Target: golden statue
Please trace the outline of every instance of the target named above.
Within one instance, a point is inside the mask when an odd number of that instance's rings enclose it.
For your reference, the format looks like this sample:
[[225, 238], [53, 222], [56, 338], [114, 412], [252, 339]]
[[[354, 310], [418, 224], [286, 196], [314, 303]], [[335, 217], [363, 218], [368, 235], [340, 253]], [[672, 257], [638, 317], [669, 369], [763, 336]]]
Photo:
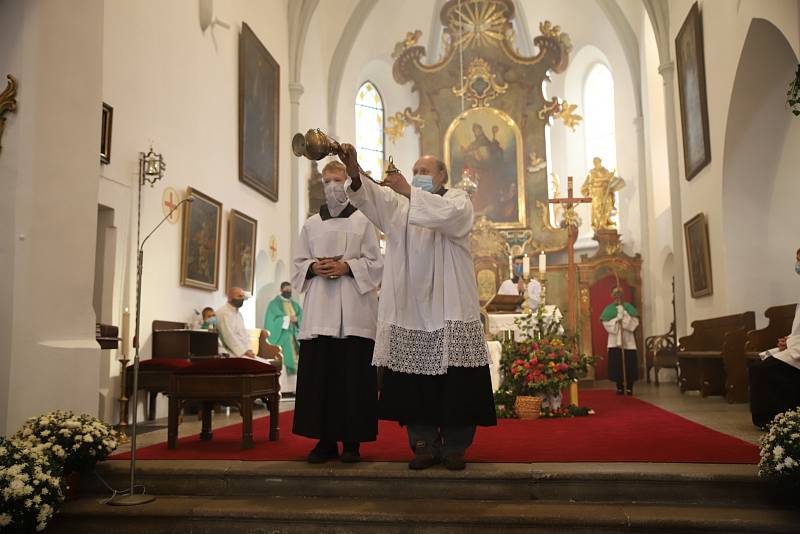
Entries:
[[582, 195], [592, 198], [592, 206], [591, 225], [595, 231], [615, 229], [615, 225], [611, 218], [616, 211], [615, 200], [615, 193], [622, 189], [625, 184], [624, 180], [602, 166], [602, 159], [596, 156], [593, 160], [594, 167], [590, 171], [581, 189]]

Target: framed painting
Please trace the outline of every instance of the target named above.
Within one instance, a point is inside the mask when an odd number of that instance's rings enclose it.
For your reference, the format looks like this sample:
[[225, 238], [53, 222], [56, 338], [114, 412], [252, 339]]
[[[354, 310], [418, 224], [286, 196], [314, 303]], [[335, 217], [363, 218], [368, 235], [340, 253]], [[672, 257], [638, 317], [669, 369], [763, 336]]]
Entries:
[[279, 195], [278, 165], [279, 161], [279, 102], [280, 70], [278, 64], [247, 24], [243, 22], [239, 45], [239, 179], [273, 201], [278, 201]]
[[687, 181], [695, 177], [711, 160], [704, 55], [702, 21], [698, 3], [694, 3], [676, 38], [677, 70], [681, 117], [685, 174]]
[[231, 210], [228, 221], [228, 235], [226, 269], [226, 291], [233, 287], [239, 287], [252, 294], [253, 289], [257, 226], [256, 220], [236, 210]]
[[183, 229], [181, 255], [181, 272], [180, 281], [181, 285], [214, 291], [219, 287], [219, 265], [222, 211], [222, 204], [216, 200], [190, 187], [187, 191], [187, 197], [194, 198], [192, 202], [187, 202], [184, 206]]
[[523, 159], [523, 143], [520, 129], [511, 117], [499, 109], [484, 107], [479, 107], [465, 111], [452, 122], [445, 135], [444, 147], [445, 161], [450, 172], [453, 185], [457, 184], [465, 170], [479, 186], [472, 199], [476, 216], [484, 215], [500, 229], [524, 228], [526, 224], [526, 210]]
[[688, 269], [691, 293], [692, 298], [697, 298], [713, 294], [713, 285], [707, 222], [704, 214], [700, 213], [684, 224]]
[[100, 159], [102, 164], [109, 164], [111, 157], [111, 147], [113, 118], [113, 107], [103, 102], [102, 109], [101, 132], [101, 138]]

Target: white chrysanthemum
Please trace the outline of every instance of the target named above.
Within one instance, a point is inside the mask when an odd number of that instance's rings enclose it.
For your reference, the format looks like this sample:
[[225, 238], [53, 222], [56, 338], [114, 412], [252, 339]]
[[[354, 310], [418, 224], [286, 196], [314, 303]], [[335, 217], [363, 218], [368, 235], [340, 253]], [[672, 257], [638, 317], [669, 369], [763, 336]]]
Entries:
[[776, 445], [773, 449], [773, 457], [774, 457], [776, 461], [780, 461], [782, 459], [784, 452], [784, 448], [780, 445]]
[[4, 527], [10, 524], [12, 519], [10, 515], [6, 513], [2, 513], [1, 515], [0, 513], [0, 527]]

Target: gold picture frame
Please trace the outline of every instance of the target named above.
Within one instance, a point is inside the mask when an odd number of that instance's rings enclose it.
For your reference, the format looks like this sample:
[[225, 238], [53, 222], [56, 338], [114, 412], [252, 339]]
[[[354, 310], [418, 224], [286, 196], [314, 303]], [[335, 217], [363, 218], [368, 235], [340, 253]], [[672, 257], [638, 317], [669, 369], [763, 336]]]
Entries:
[[103, 102], [102, 106], [101, 135], [100, 159], [102, 164], [109, 164], [111, 159], [111, 145], [112, 137], [113, 115], [113, 107]]
[[689, 275], [691, 294], [693, 298], [708, 296], [713, 294], [713, 282], [710, 253], [710, 247], [707, 220], [704, 213], [700, 213], [684, 224], [688, 271]]
[[252, 294], [254, 282], [257, 230], [257, 220], [234, 209], [230, 212], [228, 220], [228, 234], [226, 260], [226, 291], [232, 287], [239, 287]]
[[467, 110], [455, 118], [446, 131], [444, 142], [444, 155], [446, 164], [450, 172], [452, 185], [458, 184], [465, 168], [474, 171], [473, 180], [477, 182], [478, 188], [472, 199], [476, 216], [485, 215], [499, 229], [521, 229], [527, 226], [525, 174], [523, 159], [524, 144], [521, 131], [516, 122], [506, 113], [493, 107], [476, 107]]
[[184, 204], [184, 209], [181, 254], [181, 264], [180, 285], [213, 291], [219, 288], [219, 269], [222, 213], [222, 203], [205, 194], [189, 186], [187, 190], [187, 198], [192, 197], [194, 201]]

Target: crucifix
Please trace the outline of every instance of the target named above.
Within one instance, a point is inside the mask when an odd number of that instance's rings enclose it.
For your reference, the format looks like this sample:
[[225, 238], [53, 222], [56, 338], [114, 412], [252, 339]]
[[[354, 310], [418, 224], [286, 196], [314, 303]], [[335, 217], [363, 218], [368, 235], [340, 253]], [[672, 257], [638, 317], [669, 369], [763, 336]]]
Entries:
[[571, 330], [573, 334], [577, 333], [577, 309], [576, 296], [577, 292], [575, 272], [574, 246], [577, 239], [580, 225], [580, 219], [575, 211], [577, 205], [583, 203], [592, 203], [591, 197], [573, 197], [573, 176], [568, 177], [567, 197], [551, 199], [547, 199], [549, 204], [561, 204], [564, 208], [564, 215], [560, 225], [567, 228], [568, 234], [567, 250], [568, 258], [567, 280], [568, 292], [568, 326]]

